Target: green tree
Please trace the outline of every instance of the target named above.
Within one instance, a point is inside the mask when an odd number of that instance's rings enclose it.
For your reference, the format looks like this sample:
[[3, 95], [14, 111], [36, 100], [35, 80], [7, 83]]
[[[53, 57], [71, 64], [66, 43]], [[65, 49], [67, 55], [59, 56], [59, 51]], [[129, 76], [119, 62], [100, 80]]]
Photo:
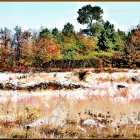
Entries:
[[91, 29], [92, 36], [98, 39], [100, 36], [101, 32], [104, 28], [104, 26], [102, 22], [96, 22], [92, 24]]
[[122, 48], [121, 52], [123, 50], [125, 46], [129, 45], [128, 40], [127, 34], [125, 32], [118, 29], [117, 31], [121, 40], [121, 50]]
[[127, 39], [126, 42], [127, 40], [127, 45], [130, 46], [132, 45], [131, 38], [132, 40], [132, 37], [135, 33], [135, 28], [131, 29], [127, 34], [126, 39]]
[[74, 26], [72, 24], [68, 23], [67, 22], [64, 26], [63, 31], [62, 29], [62, 34], [67, 36], [71, 36], [75, 33], [74, 28]]
[[108, 51], [108, 49], [120, 50], [119, 49], [119, 48], [121, 41], [120, 37], [118, 33], [118, 32], [115, 31], [114, 26], [112, 23], [111, 25], [109, 21], [108, 21], [104, 23], [104, 30], [101, 31], [101, 34], [98, 41], [98, 45], [100, 49], [101, 50]]
[[52, 31], [52, 35], [56, 36], [56, 34], [57, 36], [59, 32], [57, 28], [55, 27]]
[[63, 35], [63, 42], [61, 46], [61, 54], [63, 55], [62, 60], [74, 60], [75, 59], [75, 55], [76, 51], [75, 48], [76, 50], [75, 46], [76, 38], [74, 35], [69, 36], [65, 35], [64, 37]]
[[21, 43], [21, 39], [22, 31], [21, 27], [17, 26], [13, 29], [15, 30], [14, 38], [13, 42], [14, 40], [14, 45], [16, 46], [15, 50], [16, 48], [16, 60], [19, 60], [20, 58], [21, 50], [20, 52]]
[[63, 40], [63, 36], [61, 32], [59, 32], [59, 31], [56, 27], [52, 30], [52, 34], [55, 42], [59, 44], [62, 44]]
[[52, 35], [49, 29], [47, 28], [43, 29], [42, 29], [39, 34], [40, 39], [41, 38], [45, 37], [46, 38], [52, 38]]
[[97, 22], [102, 21], [103, 8], [102, 10], [101, 7], [97, 6], [93, 6], [93, 8], [91, 5], [87, 5], [85, 6], [84, 6], [80, 9], [78, 11], [79, 17], [78, 15], [77, 21], [81, 24], [87, 24], [87, 28], [90, 30], [91, 30], [93, 23], [93, 22], [97, 21], [99, 21]]

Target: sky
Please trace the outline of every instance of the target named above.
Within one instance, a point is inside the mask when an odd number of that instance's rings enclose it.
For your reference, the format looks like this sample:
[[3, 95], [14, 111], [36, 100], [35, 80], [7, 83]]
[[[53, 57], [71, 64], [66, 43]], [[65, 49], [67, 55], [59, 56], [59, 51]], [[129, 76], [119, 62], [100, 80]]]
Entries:
[[26, 30], [31, 28], [34, 29], [39, 29], [42, 27], [46, 27], [50, 29], [56, 27], [60, 30], [62, 30], [63, 26], [68, 22], [72, 23], [74, 26], [76, 31], [78, 31], [81, 29], [86, 28], [86, 25], [82, 25], [77, 22], [78, 12], [77, 14], [78, 9], [79, 9], [85, 5], [90, 4], [93, 6], [100, 6], [103, 10], [104, 11], [103, 18], [105, 21], [108, 20], [113, 24], [114, 24], [116, 29], [120, 29], [127, 32], [128, 31], [139, 23], [140, 19], [140, 2], [0, 2], [0, 28], [7, 27], [10, 29], [12, 29], [17, 25], [21, 26], [23, 30]]

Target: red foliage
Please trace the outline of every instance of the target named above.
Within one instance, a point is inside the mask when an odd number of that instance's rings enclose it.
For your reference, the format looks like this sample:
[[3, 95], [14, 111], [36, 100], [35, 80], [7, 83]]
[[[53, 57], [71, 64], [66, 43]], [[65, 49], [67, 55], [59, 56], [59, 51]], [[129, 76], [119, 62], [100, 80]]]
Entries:
[[132, 42], [132, 43], [136, 44], [140, 44], [140, 28], [138, 28], [137, 30], [136, 28], [134, 35], [133, 35], [131, 40]]
[[38, 51], [43, 52], [40, 54], [45, 54], [49, 56], [56, 56], [54, 57], [58, 58], [60, 54], [60, 45], [56, 43], [52, 40], [47, 38], [42, 38], [37, 42], [36, 46], [37, 44], [37, 50], [36, 51], [40, 50]]

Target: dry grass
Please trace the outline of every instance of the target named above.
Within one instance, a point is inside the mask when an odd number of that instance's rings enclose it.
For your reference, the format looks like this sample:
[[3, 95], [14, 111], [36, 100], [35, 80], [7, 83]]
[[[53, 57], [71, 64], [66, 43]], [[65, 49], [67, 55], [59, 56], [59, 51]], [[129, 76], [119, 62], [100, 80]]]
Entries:
[[44, 134], [39, 132], [37, 130], [30, 128], [28, 131], [26, 128], [20, 127], [12, 127], [4, 128], [6, 127], [1, 127], [0, 130], [0, 134], [1, 138], [43, 138], [46, 136]]
[[[61, 109], [63, 106], [64, 112], [65, 110], [68, 114], [64, 121], [65, 123], [64, 127], [47, 124], [43, 124], [37, 127], [30, 128], [27, 133], [27, 128], [24, 126], [33, 122], [40, 117], [40, 112], [31, 105], [21, 107], [23, 103], [22, 101], [20, 107], [19, 105], [20, 110], [17, 114], [17, 116], [14, 121], [8, 121], [0, 120], [0, 131], [1, 137], [10, 138], [140, 138], [140, 126], [132, 123], [133, 119], [137, 120], [139, 111], [139, 101], [136, 101], [124, 103], [113, 102], [108, 96], [98, 96], [88, 95], [85, 100], [75, 99], [74, 98], [70, 100], [65, 96], [53, 97], [49, 99], [48, 103], [51, 107], [41, 114], [46, 114], [50, 118], [53, 116], [52, 112], [57, 109], [61, 103]], [[83, 123], [87, 119], [91, 119], [95, 121], [97, 125], [92, 125], [90, 126]], [[131, 117], [134, 113], [134, 111], [136, 115], [132, 118]], [[104, 125], [104, 127], [100, 127], [100, 125]], [[121, 121], [122, 118], [125, 121]], [[77, 127], [79, 125], [81, 129]], [[59, 117], [61, 117], [61, 113], [60, 115]]]
[[[131, 102], [123, 104], [124, 103], [116, 103], [109, 100], [107, 96], [103, 97], [99, 96], [88, 96], [86, 100], [73, 100], [71, 105], [71, 103], [67, 101], [66, 97], [60, 97], [59, 99], [60, 103], [61, 101], [65, 103], [65, 106], [69, 106], [69, 111], [68, 109], [69, 114], [64, 127], [57, 127], [53, 128], [50, 126], [40, 126], [40, 131], [46, 131], [48, 137], [48, 131], [54, 133], [53, 130], [57, 131], [59, 134], [56, 133], [57, 136], [54, 136], [56, 134], [53, 134], [53, 136], [59, 138], [133, 138], [137, 137], [137, 139], [140, 135], [140, 126], [133, 124], [131, 120], [129, 123], [130, 117], [134, 112], [138, 114], [139, 110], [138, 105], [139, 107], [139, 102]], [[84, 120], [89, 119], [89, 118], [94, 120], [97, 122], [97, 126], [92, 126], [84, 125], [83, 122]], [[77, 125], [80, 125], [84, 130], [85, 128], [85, 132], [77, 128]], [[52, 104], [54, 103], [56, 106], [56, 103], [58, 99], [54, 99]], [[98, 127], [98, 125], [102, 125], [101, 124], [106, 126], [102, 128]], [[136, 114], [133, 119], [137, 119], [137, 115]], [[124, 122], [119, 121], [123, 118]], [[115, 126], [111, 125], [115, 123]]]
[[[54, 94], [59, 92], [59, 90], [47, 92], [38, 89], [34, 92], [23, 91], [19, 91], [17, 94], [16, 101], [13, 101], [13, 95], [5, 95], [4, 90], [1, 98], [5, 97], [5, 101], [0, 100], [0, 137], [5, 138], [140, 138], [140, 108], [139, 110], [140, 103], [140, 99], [128, 100], [127, 101], [129, 92], [127, 88], [123, 88], [115, 93], [113, 97], [109, 96], [108, 88], [102, 88], [104, 89], [99, 88], [99, 93], [101, 90], [107, 92], [107, 94], [103, 96], [87, 94], [84, 99], [78, 99], [73, 96], [62, 95], [56, 96]], [[132, 81], [124, 76], [125, 77], [120, 77], [114, 82], [126, 82], [131, 83]], [[44, 123], [35, 123], [35, 126], [32, 126], [33, 123], [41, 118], [50, 120], [46, 123], [41, 120]], [[113, 100], [120, 97], [127, 100], [124, 102]], [[47, 80], [46, 73], [41, 73], [40, 76], [43, 79]], [[108, 79], [102, 78], [96, 80], [103, 82], [107, 82]], [[88, 120], [92, 120], [93, 124], [84, 123]], [[66, 94], [71, 94], [70, 90], [65, 90]], [[46, 93], [40, 96], [41, 92]], [[76, 92], [73, 94], [81, 94]], [[52, 74], [48, 79], [51, 78]], [[30, 80], [35, 80], [34, 78]], [[62, 125], [60, 124], [62, 120]], [[51, 120], [55, 119], [55, 121]], [[54, 118], [57, 117], [57, 119]]]

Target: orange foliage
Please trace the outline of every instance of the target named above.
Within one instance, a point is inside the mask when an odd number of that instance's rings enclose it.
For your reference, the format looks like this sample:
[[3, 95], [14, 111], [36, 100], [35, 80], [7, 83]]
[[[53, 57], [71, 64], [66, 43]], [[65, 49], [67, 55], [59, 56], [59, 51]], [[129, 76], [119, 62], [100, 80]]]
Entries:
[[136, 28], [135, 35], [131, 37], [133, 38], [131, 39], [132, 43], [136, 44], [140, 44], [140, 28], [138, 28], [137, 30]]
[[7, 59], [9, 58], [10, 54], [10, 49], [4, 46], [5, 45], [0, 45], [0, 66], [5, 68], [5, 66], [6, 68], [8, 64], [7, 63]]
[[44, 38], [40, 39], [38, 43], [38, 48], [39, 46], [42, 47], [46, 48], [46, 53], [48, 53], [50, 55], [54, 55], [54, 56], [59, 54], [60, 52], [60, 46], [54, 42], [54, 41], [47, 38]]
[[61, 58], [60, 49], [60, 45], [56, 43], [52, 40], [47, 38], [42, 38], [38, 40], [35, 44], [37, 46], [34, 46], [34, 50], [37, 54], [37, 51], [44, 59], [44, 57], [47, 58], [48, 61], [55, 57], [55, 59], [59, 59]]
[[85, 44], [85, 46], [94, 47], [95, 45], [94, 46], [94, 41], [91, 39], [87, 37], [82, 34], [79, 35], [79, 40]]

